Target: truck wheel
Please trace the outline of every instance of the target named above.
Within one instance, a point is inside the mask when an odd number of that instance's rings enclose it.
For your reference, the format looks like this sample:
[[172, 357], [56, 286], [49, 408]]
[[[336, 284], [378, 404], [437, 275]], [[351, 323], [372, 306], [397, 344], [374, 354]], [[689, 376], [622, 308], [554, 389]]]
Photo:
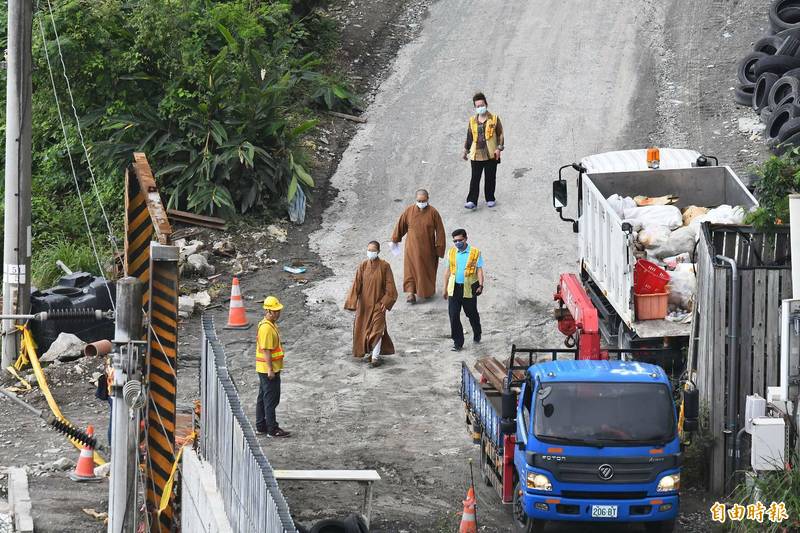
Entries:
[[645, 523], [645, 529], [647, 533], [673, 533], [675, 526], [675, 520], [675, 519], [657, 522], [649, 522]]
[[514, 530], [517, 533], [544, 533], [545, 522], [537, 520], [535, 521], [526, 514], [521, 496], [522, 489], [518, 481], [514, 490], [512, 510], [512, 515]]

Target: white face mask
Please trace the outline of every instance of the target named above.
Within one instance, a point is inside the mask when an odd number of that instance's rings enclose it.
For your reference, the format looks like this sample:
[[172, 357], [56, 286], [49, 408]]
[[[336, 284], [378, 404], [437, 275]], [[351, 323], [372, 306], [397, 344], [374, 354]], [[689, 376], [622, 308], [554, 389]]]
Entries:
[[379, 252], [375, 251], [369, 251], [368, 249], [367, 254], [367, 256], [369, 260], [374, 260], [378, 258]]
[[423, 202], [417, 201], [416, 204], [419, 209], [423, 209], [427, 207], [428, 206], [428, 202]]

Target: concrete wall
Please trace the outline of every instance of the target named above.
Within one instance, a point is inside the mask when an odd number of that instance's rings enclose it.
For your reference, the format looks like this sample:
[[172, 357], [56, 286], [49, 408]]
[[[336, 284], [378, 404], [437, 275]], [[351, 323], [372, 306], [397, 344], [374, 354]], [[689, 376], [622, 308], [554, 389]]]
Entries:
[[195, 533], [234, 533], [225, 513], [223, 501], [218, 491], [214, 473], [210, 465], [199, 458], [194, 450], [188, 448], [183, 451], [182, 462], [182, 483], [181, 522], [183, 531]]

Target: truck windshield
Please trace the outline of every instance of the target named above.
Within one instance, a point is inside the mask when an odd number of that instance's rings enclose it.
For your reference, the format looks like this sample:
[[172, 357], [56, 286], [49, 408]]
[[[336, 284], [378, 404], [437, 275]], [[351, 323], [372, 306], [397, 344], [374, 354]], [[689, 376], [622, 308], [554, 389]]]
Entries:
[[561, 382], [543, 384], [537, 392], [533, 432], [538, 439], [551, 442], [614, 446], [663, 444], [673, 439], [675, 434], [675, 423], [672, 397], [669, 388], [663, 384], [647, 383]]

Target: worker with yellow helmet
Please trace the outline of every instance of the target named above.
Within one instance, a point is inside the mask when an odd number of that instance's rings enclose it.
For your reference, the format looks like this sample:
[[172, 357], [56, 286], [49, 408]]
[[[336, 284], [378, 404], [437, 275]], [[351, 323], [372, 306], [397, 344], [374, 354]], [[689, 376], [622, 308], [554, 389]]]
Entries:
[[259, 378], [259, 391], [256, 410], [256, 430], [258, 434], [264, 434], [270, 437], [289, 437], [290, 433], [282, 429], [278, 425], [275, 412], [280, 400], [280, 374], [283, 367], [284, 352], [280, 340], [280, 333], [277, 325], [283, 306], [276, 296], [267, 296], [262, 306], [265, 311], [264, 319], [259, 323], [257, 333], [256, 368]]

